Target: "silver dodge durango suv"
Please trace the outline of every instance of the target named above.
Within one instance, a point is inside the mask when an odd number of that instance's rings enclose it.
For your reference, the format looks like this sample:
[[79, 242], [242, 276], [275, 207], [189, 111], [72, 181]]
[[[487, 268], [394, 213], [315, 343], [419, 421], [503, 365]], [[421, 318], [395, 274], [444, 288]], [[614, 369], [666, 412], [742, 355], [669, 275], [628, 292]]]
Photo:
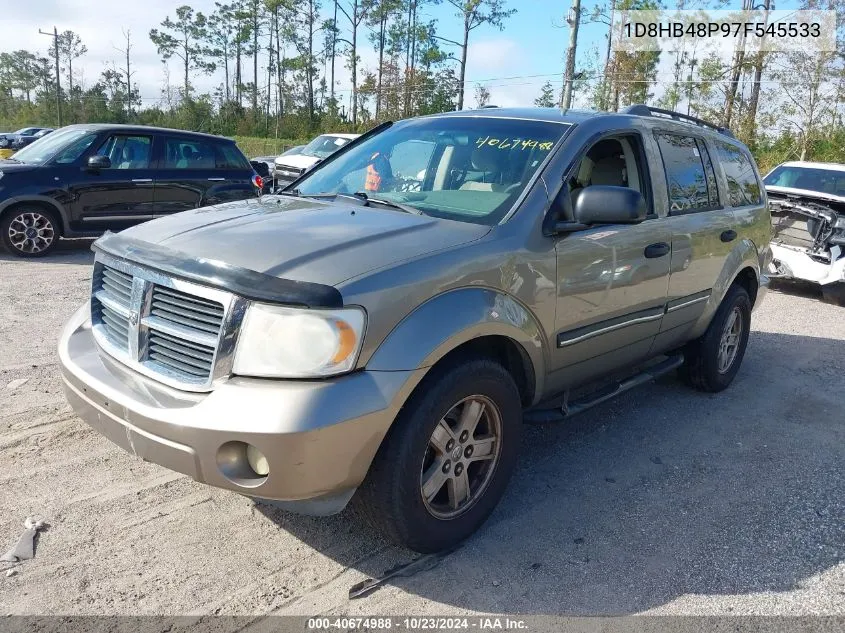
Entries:
[[98, 239], [90, 298], [69, 321], [58, 345], [67, 398], [85, 421], [129, 452], [206, 483], [314, 515], [340, 512], [352, 499], [380, 532], [419, 552], [450, 548], [479, 528], [502, 496], [515, 464], [523, 422], [557, 422], [662, 374], [675, 371], [694, 388], [715, 393], [727, 387], [737, 374], [747, 345], [752, 309], [764, 299], [772, 225], [758, 171], [747, 149], [728, 131], [673, 112], [635, 105], [619, 113], [500, 108], [458, 112], [383, 124], [352, 142], [276, 195], [189, 210]]

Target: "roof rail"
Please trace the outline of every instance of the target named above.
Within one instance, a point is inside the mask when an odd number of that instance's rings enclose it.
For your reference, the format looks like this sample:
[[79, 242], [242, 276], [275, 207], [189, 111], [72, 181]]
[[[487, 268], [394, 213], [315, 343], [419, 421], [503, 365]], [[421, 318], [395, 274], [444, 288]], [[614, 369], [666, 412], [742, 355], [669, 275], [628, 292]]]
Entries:
[[657, 117], [662, 117], [684, 122], [688, 122], [717, 131], [726, 136], [733, 138], [735, 137], [731, 130], [725, 127], [716, 125], [695, 117], [670, 110], [655, 107], [642, 104], [635, 104], [627, 107], [621, 111], [621, 113], [640, 116]]

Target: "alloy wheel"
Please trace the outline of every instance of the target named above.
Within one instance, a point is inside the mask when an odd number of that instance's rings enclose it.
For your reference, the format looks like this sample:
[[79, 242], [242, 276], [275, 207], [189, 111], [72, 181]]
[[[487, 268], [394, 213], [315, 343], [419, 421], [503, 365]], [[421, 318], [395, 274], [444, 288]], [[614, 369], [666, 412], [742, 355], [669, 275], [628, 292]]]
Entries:
[[438, 519], [451, 519], [465, 512], [479, 500], [489, 484], [498, 462], [501, 451], [502, 420], [500, 410], [488, 397], [474, 394], [458, 402], [441, 418], [431, 435], [423, 461], [420, 478], [420, 492], [427, 510]]
[[743, 332], [743, 324], [742, 313], [739, 306], [735, 306], [727, 319], [720, 339], [717, 363], [719, 373], [723, 374], [728, 372], [736, 359]]
[[22, 253], [35, 254], [48, 249], [56, 238], [53, 222], [49, 217], [36, 211], [27, 211], [20, 213], [11, 220], [8, 230], [9, 241], [14, 248]]

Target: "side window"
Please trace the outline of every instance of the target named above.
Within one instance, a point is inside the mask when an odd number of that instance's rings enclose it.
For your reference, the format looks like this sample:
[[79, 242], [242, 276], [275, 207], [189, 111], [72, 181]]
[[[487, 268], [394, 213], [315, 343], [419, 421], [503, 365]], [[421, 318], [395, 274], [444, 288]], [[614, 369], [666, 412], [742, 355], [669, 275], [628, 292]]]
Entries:
[[243, 156], [234, 143], [215, 143], [216, 155], [216, 169], [250, 169], [251, 167], [248, 160]]
[[709, 152], [704, 141], [698, 138], [697, 143], [698, 149], [704, 165], [707, 182], [708, 198], [711, 208], [715, 208], [720, 206], [714, 169]]
[[106, 139], [102, 145], [97, 149], [96, 154], [106, 156], [111, 160], [111, 169], [145, 169], [149, 168], [151, 152], [151, 138], [146, 136], [112, 135]]
[[717, 152], [726, 176], [728, 187], [728, 195], [731, 206], [736, 207], [758, 204], [761, 202], [761, 189], [753, 167], [747, 155], [738, 148], [724, 143], [716, 143]]
[[[655, 133], [663, 161], [667, 182], [670, 213], [679, 214], [711, 209], [718, 205], [713, 203], [708, 185], [711, 175], [706, 174], [702, 154], [695, 138], [680, 135], [664, 133]], [[715, 196], [715, 179], [713, 179], [713, 190]], [[709, 169], [712, 173], [712, 164]]]
[[650, 211], [652, 210], [647, 170], [642, 158], [642, 141], [638, 135], [629, 134], [600, 140], [591, 146], [579, 162], [577, 167], [569, 179], [569, 186], [572, 194], [582, 188], [597, 185], [605, 185], [627, 187], [637, 190], [641, 193]]
[[165, 169], [215, 169], [216, 163], [214, 149], [210, 143], [204, 141], [173, 138], [165, 138]]

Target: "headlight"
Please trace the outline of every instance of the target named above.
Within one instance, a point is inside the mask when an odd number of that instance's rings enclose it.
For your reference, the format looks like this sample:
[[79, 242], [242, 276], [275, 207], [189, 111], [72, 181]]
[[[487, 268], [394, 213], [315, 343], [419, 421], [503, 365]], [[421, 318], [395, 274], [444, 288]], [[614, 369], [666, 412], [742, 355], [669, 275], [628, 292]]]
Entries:
[[236, 374], [260, 377], [301, 378], [329, 376], [349, 371], [355, 366], [363, 339], [366, 317], [363, 309], [351, 308], [336, 310], [310, 310], [254, 303], [248, 309], [242, 325], [235, 355], [233, 370]]

